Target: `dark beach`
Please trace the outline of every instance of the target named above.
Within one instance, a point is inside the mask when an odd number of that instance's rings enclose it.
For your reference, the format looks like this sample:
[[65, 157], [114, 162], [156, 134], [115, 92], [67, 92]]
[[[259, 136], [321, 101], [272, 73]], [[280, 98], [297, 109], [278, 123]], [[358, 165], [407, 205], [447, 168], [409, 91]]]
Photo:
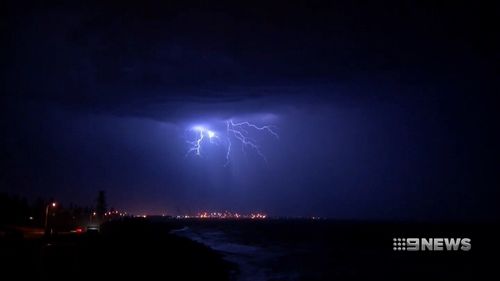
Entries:
[[169, 234], [172, 226], [162, 223], [153, 223], [149, 221], [140, 219], [131, 219], [118, 222], [111, 222], [102, 226], [100, 233], [85, 233], [81, 234], [67, 233], [62, 233], [49, 238], [24, 238], [22, 233], [7, 232], [0, 240], [0, 251], [2, 275], [21, 280], [128, 280], [133, 277], [142, 280], [154, 280], [163, 278], [167, 280], [228, 280], [231, 267], [229, 263], [223, 261], [221, 256], [207, 247], [184, 238]]

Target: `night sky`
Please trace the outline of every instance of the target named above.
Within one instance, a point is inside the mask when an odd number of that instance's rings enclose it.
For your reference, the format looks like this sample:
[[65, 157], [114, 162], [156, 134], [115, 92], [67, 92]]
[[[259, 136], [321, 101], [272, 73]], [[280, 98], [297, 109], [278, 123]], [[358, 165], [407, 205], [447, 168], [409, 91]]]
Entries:
[[[279, 216], [322, 216], [342, 219], [481, 220], [499, 219], [499, 198], [498, 104], [493, 97], [498, 94], [498, 27], [499, 9], [491, 1], [443, 4], [421, 1], [370, 2], [264, 1], [193, 2], [189, 1], [81, 1], [44, 1], [36, 2], [2, 1], [1, 9], [1, 156], [0, 191], [29, 197], [52, 197], [64, 203], [93, 204], [98, 190], [107, 190], [109, 205], [132, 212], [182, 214], [205, 210], [260, 211]], [[273, 125], [279, 139], [264, 131], [247, 129], [268, 162], [249, 146], [244, 152], [233, 136], [230, 161], [226, 163], [227, 144], [225, 138], [227, 121], [250, 122], [258, 126]], [[217, 134], [216, 144], [204, 141], [200, 157], [188, 151], [197, 133], [192, 126], [203, 126]]]

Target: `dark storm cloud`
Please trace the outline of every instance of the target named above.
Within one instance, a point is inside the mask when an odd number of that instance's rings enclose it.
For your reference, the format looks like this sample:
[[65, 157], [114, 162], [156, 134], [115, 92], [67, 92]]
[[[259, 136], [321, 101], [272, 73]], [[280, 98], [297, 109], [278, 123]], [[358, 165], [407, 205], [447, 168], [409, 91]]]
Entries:
[[[422, 82], [435, 87], [439, 79], [451, 80], [463, 75], [462, 70], [448, 71], [456, 67], [480, 67], [490, 49], [475, 32], [480, 29], [481, 33], [489, 34], [487, 22], [467, 20], [463, 14], [473, 15], [479, 11], [458, 4], [448, 13], [450, 7], [437, 5], [428, 6], [409, 3], [383, 6], [379, 4], [345, 3], [300, 3], [276, 2], [268, 4], [251, 2], [238, 4], [229, 2], [187, 5], [181, 2], [159, 2], [153, 1], [110, 3], [39, 3], [32, 5], [19, 5], [14, 2], [8, 3], [6, 21], [8, 49], [6, 69], [9, 93], [13, 95], [52, 101], [96, 111], [108, 111], [120, 114], [151, 115], [162, 118], [174, 113], [179, 103], [232, 103], [255, 98], [294, 102], [294, 97], [303, 96], [299, 101], [332, 99], [338, 101], [393, 97], [408, 88]], [[443, 70], [451, 77], [442, 77]], [[165, 108], [158, 112], [157, 105]]]

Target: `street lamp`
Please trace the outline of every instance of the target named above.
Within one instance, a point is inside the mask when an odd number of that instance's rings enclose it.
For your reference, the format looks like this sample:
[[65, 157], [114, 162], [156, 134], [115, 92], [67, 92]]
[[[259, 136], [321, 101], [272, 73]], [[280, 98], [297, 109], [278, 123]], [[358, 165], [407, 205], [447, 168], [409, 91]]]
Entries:
[[49, 208], [51, 207], [55, 208], [56, 207], [56, 203], [55, 202], [51, 202], [53, 203], [47, 205], [45, 209], [45, 219], [44, 228], [47, 233], [48, 218], [49, 212]]
[[92, 224], [93, 218], [94, 217], [96, 216], [96, 212], [92, 212], [92, 214], [90, 216], [90, 224]]

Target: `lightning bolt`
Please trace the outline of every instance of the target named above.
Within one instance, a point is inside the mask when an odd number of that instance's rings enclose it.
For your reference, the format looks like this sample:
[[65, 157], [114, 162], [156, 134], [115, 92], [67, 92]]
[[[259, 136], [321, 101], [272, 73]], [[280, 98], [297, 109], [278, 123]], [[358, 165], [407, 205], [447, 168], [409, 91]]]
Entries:
[[228, 146], [226, 154], [226, 162], [224, 166], [225, 166], [229, 165], [230, 161], [230, 157], [231, 149], [232, 144], [230, 139], [229, 137], [229, 133], [230, 127], [229, 129], [229, 124], [230, 123], [226, 122], [227, 127], [226, 132], [226, 134]]
[[[247, 126], [261, 131], [264, 130], [268, 131], [268, 132], [278, 139], [279, 139], [279, 136], [273, 129], [274, 126], [267, 125], [263, 126], [260, 127], [254, 124], [250, 123], [246, 121], [245, 122], [235, 123], [231, 120], [227, 121], [230, 122], [232, 127], [237, 127], [241, 128], [243, 126]], [[246, 133], [248, 133], [248, 131], [247, 131], [243, 129], [240, 129]]]
[[[246, 128], [252, 128], [261, 131], [266, 131], [268, 132], [278, 139], [279, 139], [279, 136], [273, 129], [274, 126], [265, 125], [267, 126], [258, 126], [247, 121], [236, 123], [231, 119], [226, 121], [226, 125], [228, 138], [231, 133], [236, 139], [240, 141], [242, 145], [242, 152], [246, 154], [245, 147], [250, 147], [263, 159], [266, 164], [268, 164], [267, 158], [261, 151], [260, 147], [254, 139], [248, 136], [249, 132]], [[226, 165], [229, 163], [229, 159], [231, 144], [229, 141], [226, 160], [227, 160]]]
[[204, 141], [205, 135], [208, 137], [210, 143], [213, 143], [213, 139], [217, 139], [218, 138], [216, 134], [212, 131], [204, 127], [200, 126], [196, 126], [191, 129], [191, 130], [199, 133], [197, 138], [193, 141], [187, 141], [191, 146], [189, 150], [187, 151], [186, 156], [193, 152], [198, 156], [201, 156], [201, 149], [203, 141]]
[[200, 130], [199, 133], [199, 137], [194, 141], [187, 141], [188, 143], [192, 145], [192, 147], [190, 148], [186, 154], [186, 156], [193, 152], [198, 156], [199, 156], [202, 154], [200, 153], [201, 149], [201, 142], [203, 141], [204, 137], [203, 131]]
[[[279, 140], [279, 136], [275, 130], [276, 126], [269, 125], [259, 126], [247, 121], [239, 122], [235, 122], [231, 119], [225, 121], [226, 125], [225, 140], [225, 144], [227, 148], [225, 157], [226, 161], [224, 165], [225, 167], [231, 163], [231, 156], [233, 144], [233, 140], [240, 141], [242, 153], [246, 154], [248, 149], [253, 150], [267, 165], [268, 163], [267, 157], [265, 156], [256, 140], [249, 135], [256, 131], [261, 131], [269, 134]], [[185, 155], [193, 154], [197, 156], [202, 156], [202, 147], [207, 143], [219, 145], [220, 143], [219, 135], [203, 126], [195, 126], [189, 130], [196, 132], [196, 138], [192, 141], [187, 141], [190, 147]]]

